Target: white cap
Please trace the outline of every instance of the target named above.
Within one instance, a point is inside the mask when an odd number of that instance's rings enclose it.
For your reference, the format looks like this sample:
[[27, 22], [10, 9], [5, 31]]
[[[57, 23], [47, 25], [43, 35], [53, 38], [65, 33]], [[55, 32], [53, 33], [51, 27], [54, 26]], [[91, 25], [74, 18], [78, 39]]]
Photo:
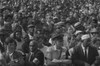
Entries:
[[81, 22], [78, 22], [74, 24], [75, 27], [81, 24], [79, 23]]
[[76, 35], [82, 32], [83, 31], [79, 30], [75, 32], [75, 36]]
[[52, 39], [50, 37], [49, 42], [51, 45], [52, 43]]
[[88, 34], [86, 34], [82, 36], [81, 39], [82, 40], [84, 40], [90, 38], [90, 35]]
[[54, 19], [59, 18], [56, 16], [54, 17], [52, 18]]
[[91, 32], [97, 32], [97, 30], [98, 29], [94, 28], [89, 31]]

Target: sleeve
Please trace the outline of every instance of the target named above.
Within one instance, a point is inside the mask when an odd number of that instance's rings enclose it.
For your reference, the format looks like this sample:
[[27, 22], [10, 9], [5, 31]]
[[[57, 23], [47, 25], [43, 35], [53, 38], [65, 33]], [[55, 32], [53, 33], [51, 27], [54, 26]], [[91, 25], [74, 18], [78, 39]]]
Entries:
[[97, 49], [95, 49], [95, 54], [94, 52], [95, 56], [95, 60], [94, 63], [96, 66], [100, 64], [100, 57]]
[[99, 56], [98, 50], [96, 48], [96, 56]]

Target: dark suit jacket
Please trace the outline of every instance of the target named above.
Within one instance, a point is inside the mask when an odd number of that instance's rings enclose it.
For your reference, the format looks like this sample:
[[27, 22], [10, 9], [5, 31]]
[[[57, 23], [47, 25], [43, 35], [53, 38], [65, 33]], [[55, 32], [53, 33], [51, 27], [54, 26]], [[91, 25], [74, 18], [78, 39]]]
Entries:
[[90, 63], [90, 65], [94, 63], [96, 59], [96, 56], [98, 56], [98, 53], [96, 48], [92, 46], [89, 46], [88, 53], [88, 60], [87, 61], [84, 59], [86, 59], [84, 55], [83, 49], [82, 48], [80, 44], [78, 47], [77, 45], [74, 49], [74, 52], [72, 56], [72, 61], [75, 66], [84, 66], [84, 62], [87, 62], [89, 65]]
[[[31, 66], [43, 66], [44, 64], [44, 56], [43, 52], [37, 49], [34, 53], [34, 56], [33, 54], [31, 58], [29, 62], [29, 60], [30, 52], [27, 56], [26, 54], [26, 59], [25, 62], [26, 60], [25, 65], [28, 66], [30, 65]], [[36, 65], [36, 64], [32, 62], [36, 57], [39, 61], [40, 62]]]

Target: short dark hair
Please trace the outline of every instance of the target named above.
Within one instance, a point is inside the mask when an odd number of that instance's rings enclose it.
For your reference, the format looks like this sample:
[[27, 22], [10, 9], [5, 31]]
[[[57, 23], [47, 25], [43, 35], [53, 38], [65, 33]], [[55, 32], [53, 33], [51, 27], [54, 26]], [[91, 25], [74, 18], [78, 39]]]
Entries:
[[17, 44], [15, 40], [13, 38], [9, 37], [8, 38], [7, 37], [5, 41], [7, 45], [10, 43], [14, 43], [16, 47], [17, 45]]

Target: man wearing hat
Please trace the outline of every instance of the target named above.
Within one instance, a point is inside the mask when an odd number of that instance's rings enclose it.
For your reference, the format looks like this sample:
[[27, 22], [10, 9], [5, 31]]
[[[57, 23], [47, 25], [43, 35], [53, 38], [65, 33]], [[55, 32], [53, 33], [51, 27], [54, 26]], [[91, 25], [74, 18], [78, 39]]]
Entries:
[[65, 55], [66, 50], [63, 46], [63, 36], [61, 35], [55, 34], [57, 35], [52, 37], [52, 41], [54, 45], [48, 48], [47, 51], [47, 57], [46, 55], [47, 61], [47, 66], [63, 66], [63, 64], [66, 65], [66, 64], [70, 64], [72, 62], [69, 60], [66, 61], [65, 57], [66, 59], [66, 53]]
[[28, 27], [28, 35], [30, 40], [32, 40], [34, 35], [34, 25], [33, 24], [29, 24]]
[[90, 42], [91, 42], [90, 35], [88, 34], [86, 34], [81, 37], [82, 43], [83, 44], [79, 44], [81, 45], [75, 47], [74, 50], [74, 52], [72, 56], [73, 64], [76, 66], [95, 66], [96, 65], [95, 60], [96, 62], [96, 57], [98, 56], [98, 52], [96, 48], [92, 46]]

